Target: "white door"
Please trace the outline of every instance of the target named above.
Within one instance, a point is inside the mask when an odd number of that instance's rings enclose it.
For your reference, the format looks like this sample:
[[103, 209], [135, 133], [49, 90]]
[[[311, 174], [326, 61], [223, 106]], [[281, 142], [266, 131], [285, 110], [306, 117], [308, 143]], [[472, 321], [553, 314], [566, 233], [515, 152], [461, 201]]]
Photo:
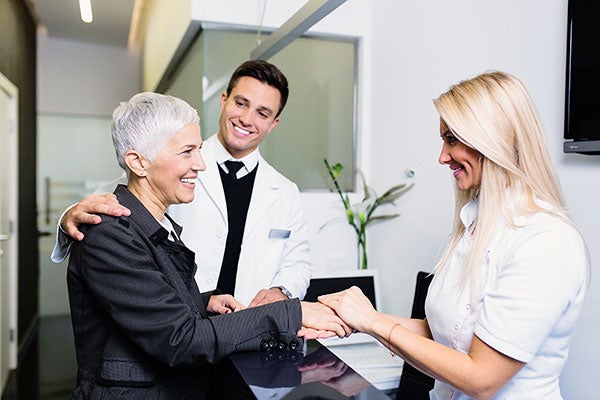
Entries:
[[0, 382], [3, 390], [8, 376], [9, 369], [16, 368], [17, 354], [17, 254], [17, 159], [18, 155], [17, 140], [17, 109], [18, 105], [17, 88], [0, 73]]

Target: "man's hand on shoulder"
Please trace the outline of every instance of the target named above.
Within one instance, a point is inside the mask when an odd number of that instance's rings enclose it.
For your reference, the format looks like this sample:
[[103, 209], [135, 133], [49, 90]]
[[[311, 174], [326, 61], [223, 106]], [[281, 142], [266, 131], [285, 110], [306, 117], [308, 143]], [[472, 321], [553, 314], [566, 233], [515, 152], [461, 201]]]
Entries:
[[91, 194], [68, 210], [60, 221], [60, 227], [68, 236], [77, 241], [81, 241], [85, 235], [78, 229], [81, 224], [98, 224], [102, 221], [98, 214], [103, 214], [115, 216], [126, 216], [130, 215], [130, 210], [120, 204], [114, 194], [105, 194], [99, 195]]
[[254, 307], [279, 301], [288, 299], [288, 297], [283, 293], [281, 288], [277, 287], [275, 287], [268, 289], [261, 289], [250, 303], [248, 306], [248, 308]]

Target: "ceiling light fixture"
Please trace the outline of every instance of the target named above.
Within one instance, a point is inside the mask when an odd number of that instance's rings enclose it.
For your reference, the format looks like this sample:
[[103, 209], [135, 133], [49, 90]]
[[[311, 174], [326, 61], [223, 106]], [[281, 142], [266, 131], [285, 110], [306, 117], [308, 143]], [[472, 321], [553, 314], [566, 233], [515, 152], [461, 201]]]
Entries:
[[347, 0], [308, 0], [306, 4], [276, 30], [264, 39], [259, 46], [252, 50], [251, 55], [251, 60], [267, 60], [304, 33], [310, 28], [337, 8]]
[[86, 23], [91, 23], [93, 20], [91, 4], [91, 0], [79, 0], [80, 12], [82, 21]]
[[128, 48], [132, 49], [140, 45], [144, 38], [145, 34], [147, 18], [148, 0], [134, 0], [132, 16], [131, 17], [129, 34], [128, 35]]

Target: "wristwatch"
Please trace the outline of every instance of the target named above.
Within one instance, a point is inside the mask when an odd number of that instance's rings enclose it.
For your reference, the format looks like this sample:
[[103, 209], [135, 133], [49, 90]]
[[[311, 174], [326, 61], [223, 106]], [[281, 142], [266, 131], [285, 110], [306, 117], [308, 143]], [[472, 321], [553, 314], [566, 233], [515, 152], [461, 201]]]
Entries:
[[293, 298], [292, 297], [292, 293], [283, 286], [277, 286], [285, 296], [289, 299]]

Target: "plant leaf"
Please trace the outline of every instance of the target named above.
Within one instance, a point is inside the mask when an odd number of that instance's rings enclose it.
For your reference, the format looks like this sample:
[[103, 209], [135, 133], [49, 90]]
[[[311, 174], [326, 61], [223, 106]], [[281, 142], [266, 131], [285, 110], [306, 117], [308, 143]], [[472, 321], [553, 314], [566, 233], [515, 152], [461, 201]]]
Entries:
[[366, 224], [369, 224], [374, 222], [378, 222], [395, 218], [401, 215], [399, 214], [390, 214], [386, 215], [382, 215], [372, 216], [367, 220]]
[[395, 186], [391, 188], [383, 194], [380, 198], [380, 204], [388, 203], [392, 203], [407, 192], [413, 187], [414, 183], [409, 184], [411, 185], [404, 184], [400, 184]]
[[367, 185], [366, 180], [362, 171], [358, 170], [357, 171], [361, 178], [363, 185], [363, 200], [369, 199], [371, 196], [371, 190], [369, 186]]
[[338, 163], [337, 163], [331, 167], [332, 174], [335, 180], [339, 175], [340, 173], [343, 169], [344, 168], [342, 164]]
[[329, 220], [319, 227], [318, 230], [319, 231], [323, 230], [323, 229], [332, 224], [336, 222], [342, 222], [346, 223], [347, 222], [345, 218], [341, 217], [337, 217]]

